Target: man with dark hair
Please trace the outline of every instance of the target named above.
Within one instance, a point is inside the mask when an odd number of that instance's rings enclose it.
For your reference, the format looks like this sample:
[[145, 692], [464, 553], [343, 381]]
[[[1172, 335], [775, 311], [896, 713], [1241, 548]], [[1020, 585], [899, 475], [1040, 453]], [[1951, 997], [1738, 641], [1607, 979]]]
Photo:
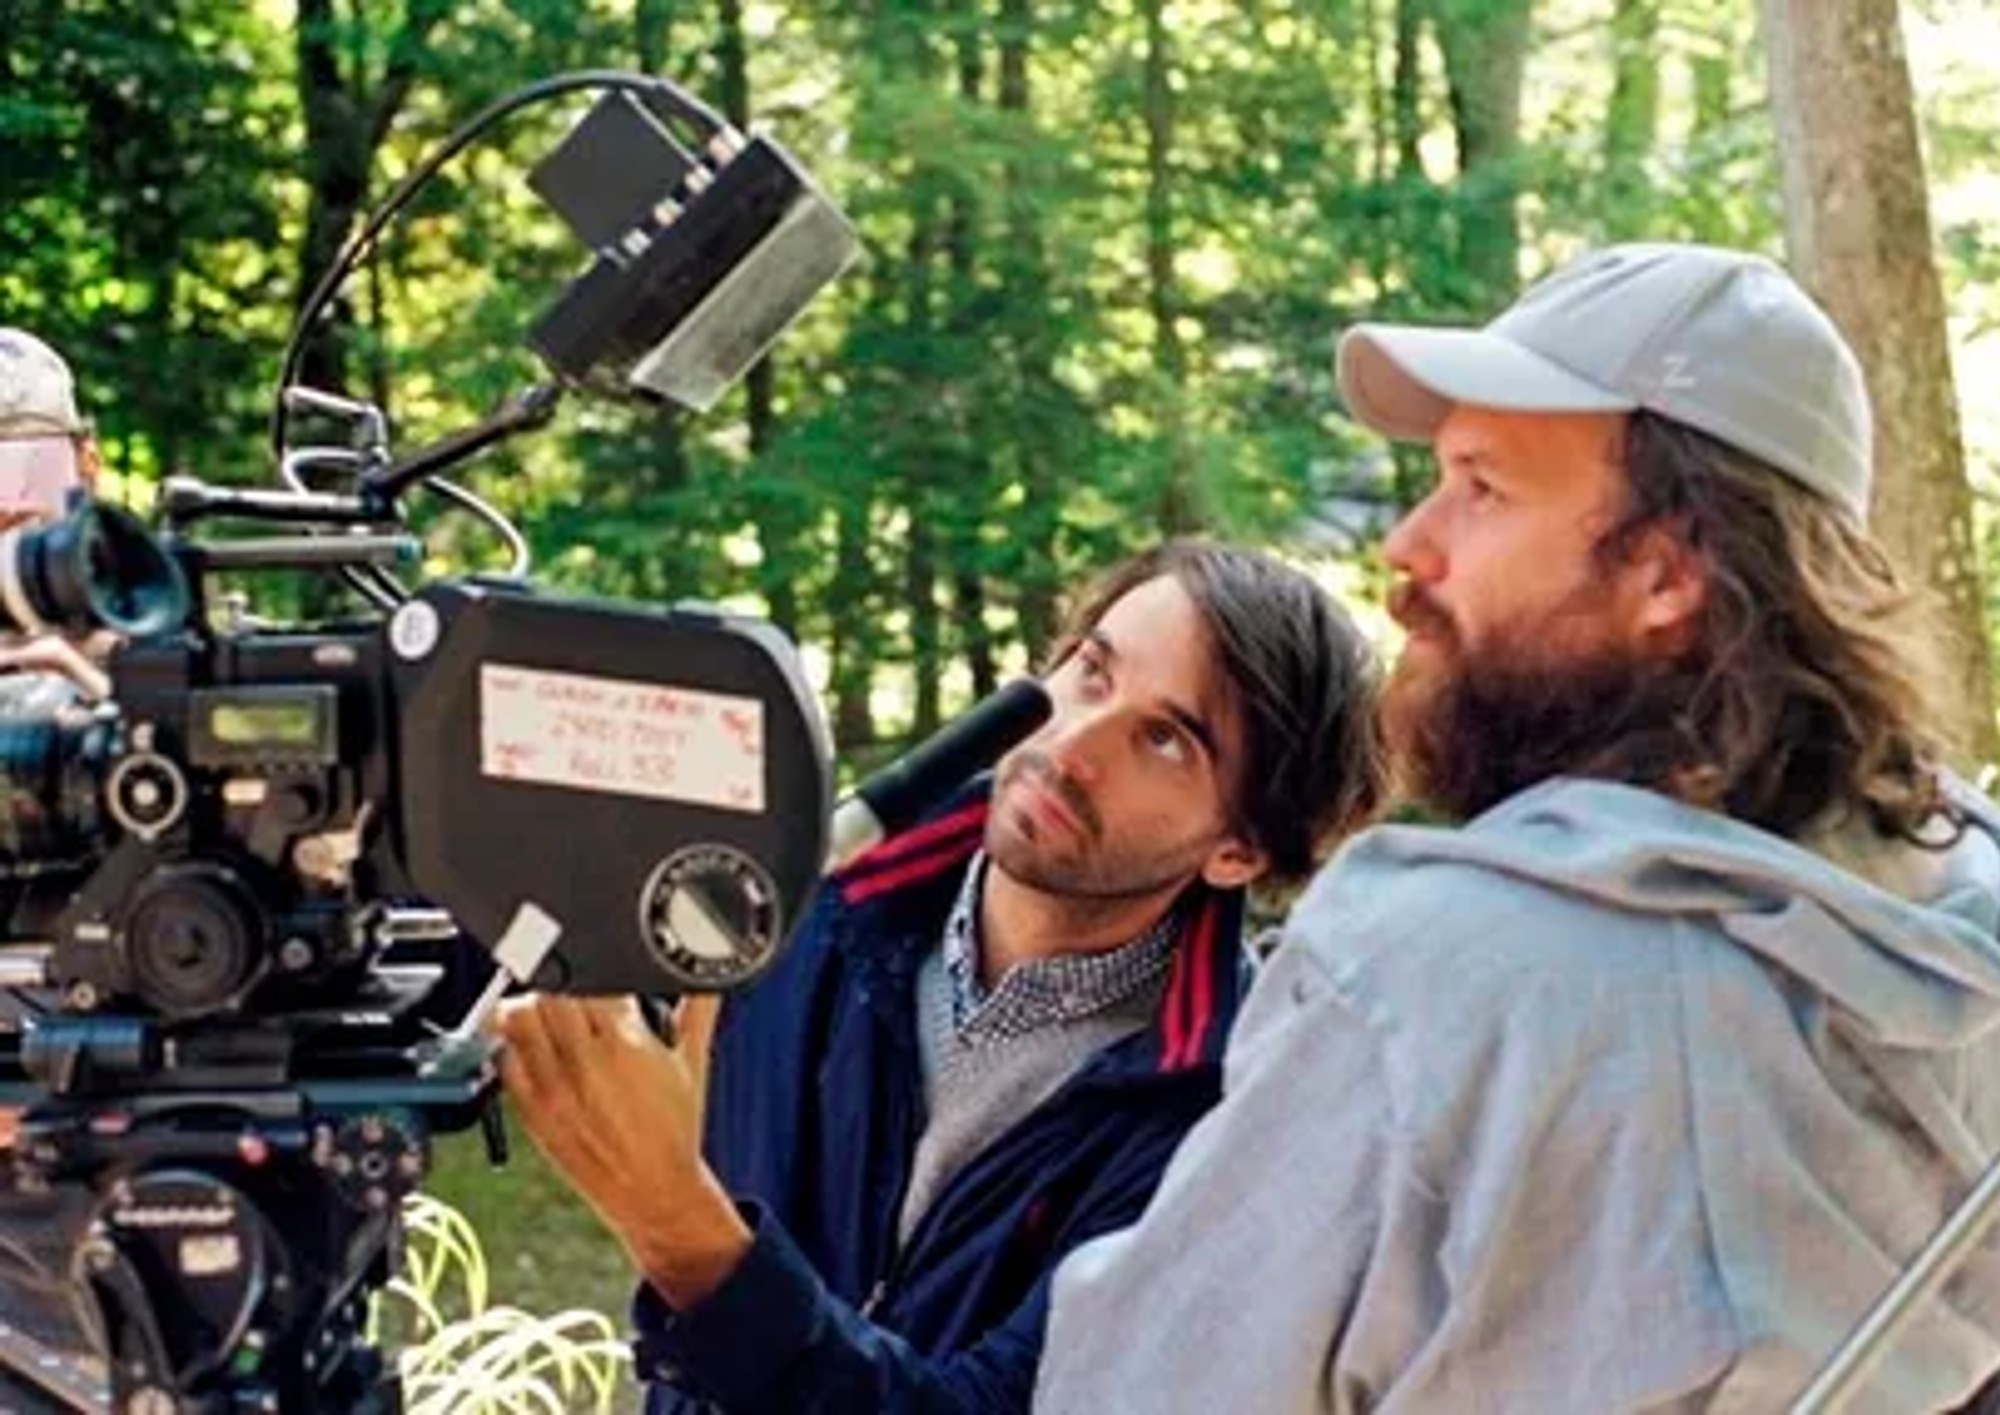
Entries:
[[[2000, 858], [1993, 808], [1937, 766], [1894, 574], [1866, 534], [1872, 433], [1860, 368], [1827, 318], [1769, 261], [1705, 247], [1633, 245], [1575, 261], [1481, 331], [1359, 326], [1341, 341], [1340, 384], [1356, 417], [1392, 437], [1433, 441], [1439, 481], [1386, 542], [1407, 644], [1383, 699], [1384, 727], [1410, 793], [1460, 825], [1383, 827], [1356, 838], [1302, 899], [1231, 1040], [1225, 1097], [1183, 1145], [1140, 1225], [1077, 1253], [1057, 1275], [1037, 1408], [1063, 1415], [1112, 1411], [1773, 1411], [1785, 1406], [1968, 1189], [2000, 1144]], [[1933, 1411], [1963, 1400], [2000, 1362], [2000, 1251], [1988, 1245], [1888, 1354], [1855, 1409]]]
[[1259, 877], [1300, 876], [1374, 805], [1371, 655], [1336, 605], [1302, 574], [1246, 550], [1178, 541], [1121, 566], [1082, 606], [1047, 677], [1053, 717], [962, 798], [829, 880], [771, 975], [721, 1009], [683, 1003], [676, 1047], [654, 1040], [631, 1005], [545, 997], [508, 1008], [505, 1080], [528, 1129], [624, 1244], [644, 1279], [635, 1308], [653, 1411], [1025, 1411], [1040, 1350], [1049, 1273], [1075, 1245], [1136, 1220], [1177, 1142], [1220, 1091], [1219, 1061], [1243, 981], [1243, 889]]

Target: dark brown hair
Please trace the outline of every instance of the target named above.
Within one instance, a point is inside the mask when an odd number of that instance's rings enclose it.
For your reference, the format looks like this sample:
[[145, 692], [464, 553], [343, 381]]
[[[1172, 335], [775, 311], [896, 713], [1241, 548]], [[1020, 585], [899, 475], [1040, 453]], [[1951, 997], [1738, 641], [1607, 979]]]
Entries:
[[1936, 768], [1939, 746], [1926, 713], [1923, 689], [1931, 651], [1927, 609], [1904, 585], [1883, 549], [1833, 505], [1749, 454], [1667, 419], [1641, 411], [1629, 420], [1621, 447], [1629, 498], [1618, 525], [1599, 542], [1597, 555], [1616, 565], [1649, 528], [1664, 527], [1701, 559], [1707, 590], [1693, 645], [1665, 676], [1681, 701], [1656, 731], [1608, 745], [1588, 773], [1637, 781], [1789, 837], [1831, 811], [1860, 809], [1879, 830], [1912, 839], [1944, 808]]
[[1380, 801], [1383, 771], [1373, 717], [1379, 667], [1369, 645], [1340, 606], [1306, 574], [1257, 551], [1200, 540], [1175, 539], [1124, 561], [1093, 583], [1074, 609], [1050, 657], [1050, 668], [1061, 663], [1125, 593], [1161, 575], [1171, 575], [1191, 597], [1203, 619], [1240, 723], [1244, 751], [1232, 780], [1232, 828], [1269, 857], [1272, 880], [1292, 884], [1308, 877], [1330, 845], [1365, 822]]

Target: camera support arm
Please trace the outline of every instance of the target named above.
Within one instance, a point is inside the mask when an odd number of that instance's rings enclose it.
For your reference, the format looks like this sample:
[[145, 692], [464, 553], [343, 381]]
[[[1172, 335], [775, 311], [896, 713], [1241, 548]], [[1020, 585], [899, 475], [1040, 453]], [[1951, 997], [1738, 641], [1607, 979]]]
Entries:
[[506, 399], [499, 407], [475, 424], [423, 448], [406, 459], [363, 477], [363, 502], [375, 500], [388, 507], [412, 484], [429, 478], [484, 449], [518, 433], [544, 426], [553, 416], [564, 392], [560, 384], [534, 384]]

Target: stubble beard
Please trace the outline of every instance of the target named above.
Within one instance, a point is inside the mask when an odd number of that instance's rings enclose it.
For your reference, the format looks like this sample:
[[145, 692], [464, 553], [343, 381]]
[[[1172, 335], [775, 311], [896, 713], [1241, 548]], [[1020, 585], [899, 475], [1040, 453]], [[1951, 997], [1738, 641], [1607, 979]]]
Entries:
[[[1080, 786], [1066, 778], [1041, 754], [1023, 748], [1005, 762], [995, 782], [996, 809], [986, 826], [985, 847], [991, 863], [1019, 883], [1049, 896], [1100, 905], [1112, 905], [1152, 896], [1193, 876], [1208, 848], [1193, 842], [1168, 852], [1135, 850], [1133, 843], [1108, 834], [1094, 804]], [[1053, 840], [1040, 820], [1018, 823], [1000, 818], [1007, 787], [1025, 775], [1056, 792], [1084, 827], [1082, 840], [1067, 830]]]

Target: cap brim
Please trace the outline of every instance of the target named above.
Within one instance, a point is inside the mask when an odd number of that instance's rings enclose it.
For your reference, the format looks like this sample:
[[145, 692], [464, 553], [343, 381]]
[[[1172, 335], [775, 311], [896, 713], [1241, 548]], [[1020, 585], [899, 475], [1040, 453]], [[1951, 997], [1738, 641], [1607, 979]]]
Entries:
[[1427, 441], [1454, 406], [1461, 403], [1517, 411], [1564, 412], [1614, 412], [1635, 410], [1637, 402], [1578, 376], [1522, 346], [1487, 331], [1365, 324], [1350, 328], [1339, 341], [1336, 360], [1339, 385], [1350, 412], [1359, 422], [1395, 440]]

